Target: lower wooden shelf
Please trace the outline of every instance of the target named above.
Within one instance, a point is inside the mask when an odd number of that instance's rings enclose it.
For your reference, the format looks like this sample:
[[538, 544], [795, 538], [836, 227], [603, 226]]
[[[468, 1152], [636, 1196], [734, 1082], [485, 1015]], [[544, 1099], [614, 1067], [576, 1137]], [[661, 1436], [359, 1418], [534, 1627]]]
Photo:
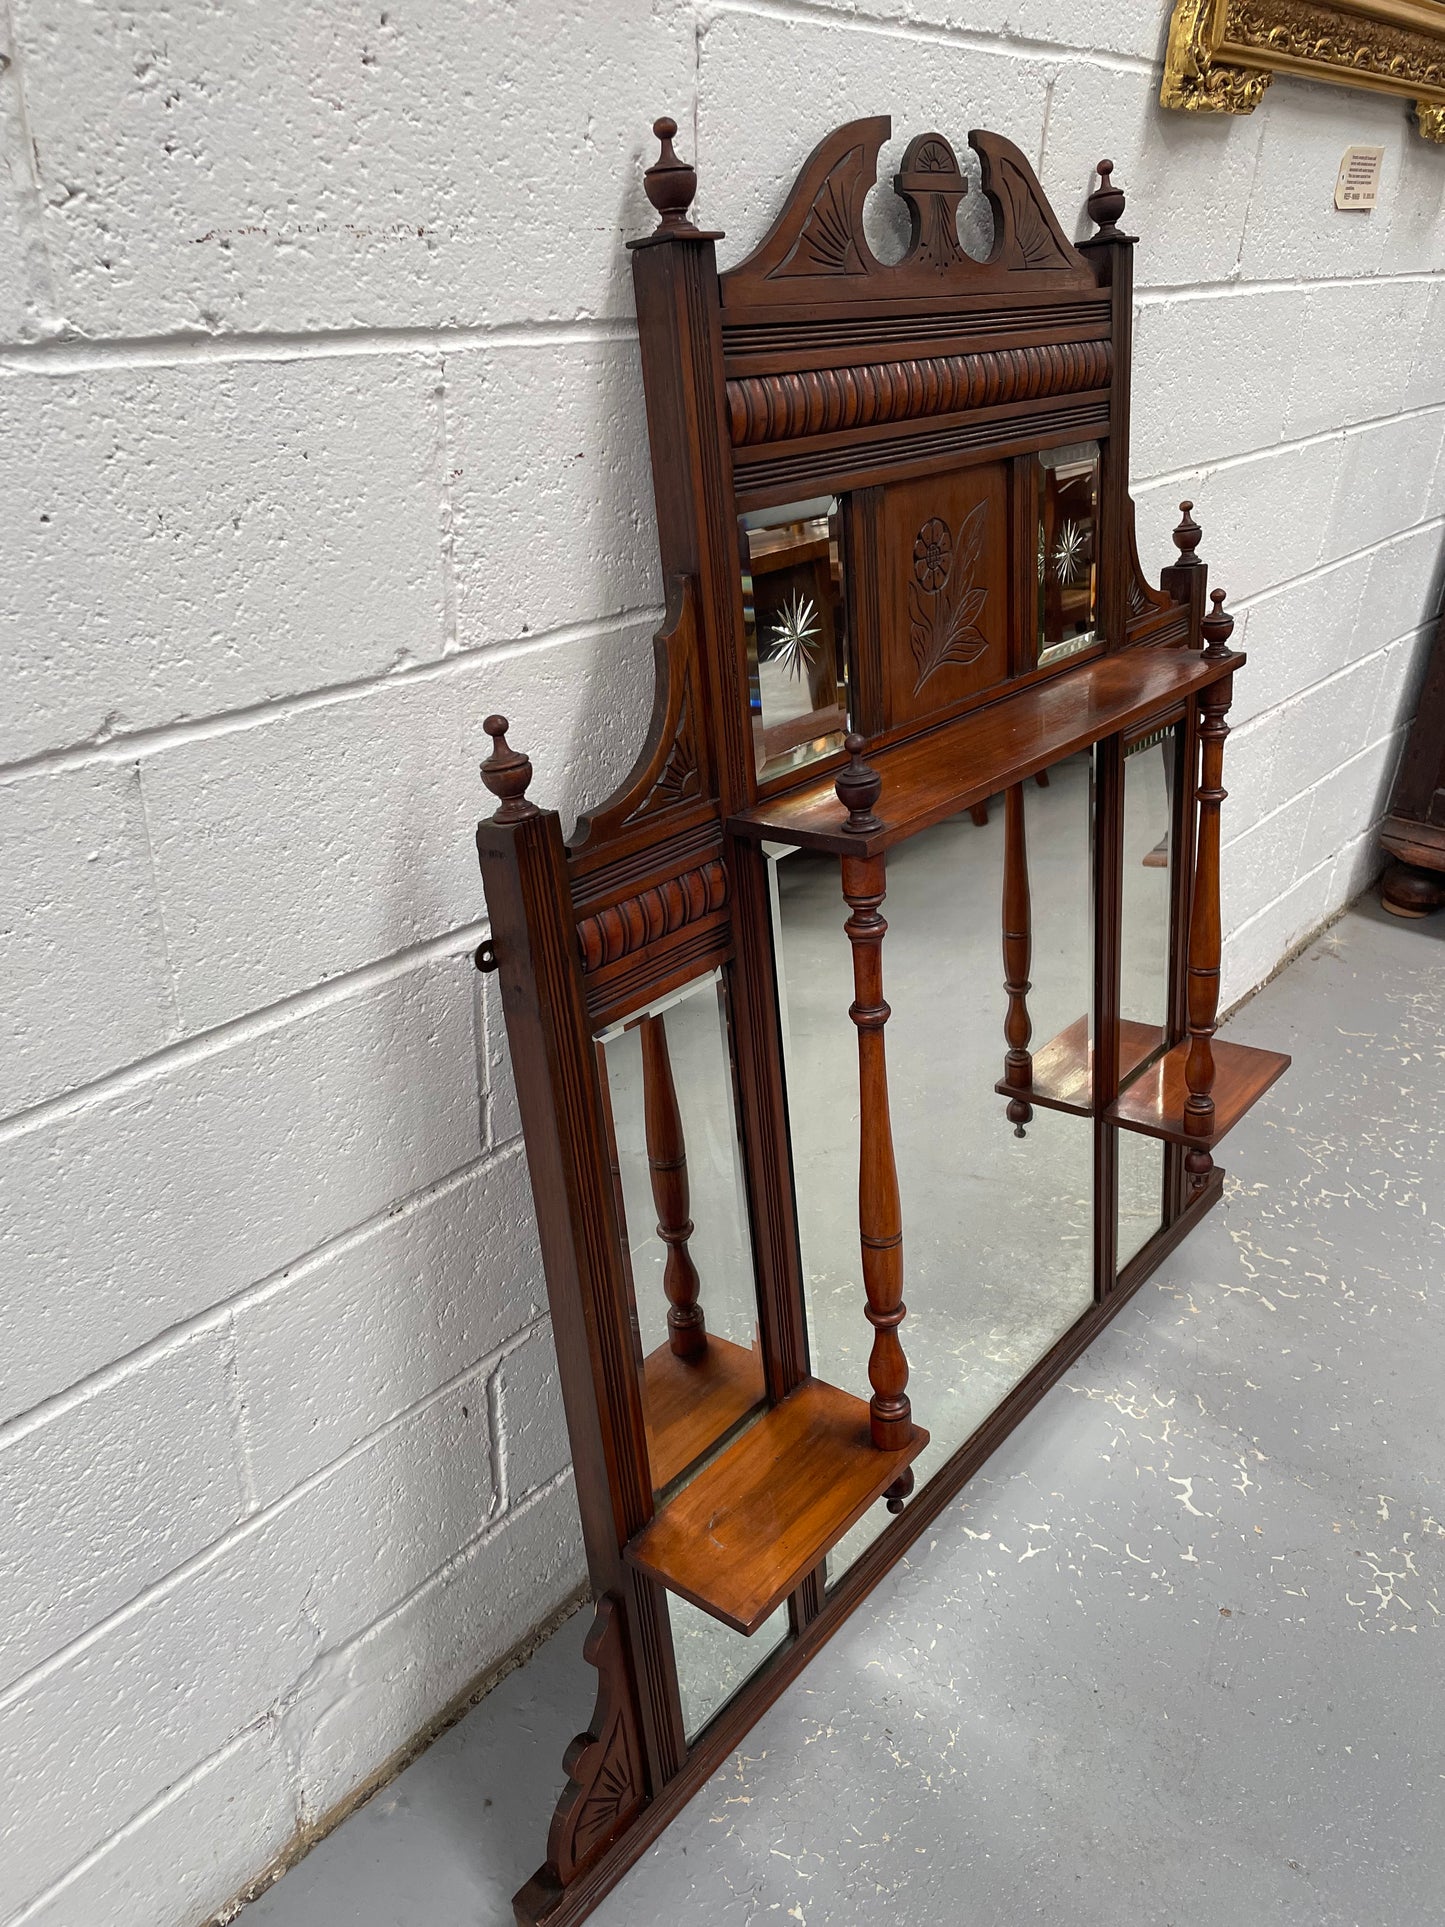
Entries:
[[822, 1381], [810, 1379], [766, 1413], [657, 1513], [626, 1549], [629, 1561], [734, 1630], [751, 1635], [926, 1446], [929, 1434], [916, 1426], [907, 1448], [880, 1452], [871, 1442], [867, 1402]]
[[1190, 1047], [1187, 1038], [1142, 1073], [1104, 1114], [1109, 1122], [1145, 1135], [1211, 1150], [1291, 1065], [1288, 1055], [1218, 1039], [1214, 1040], [1213, 1126], [1207, 1134], [1194, 1134], [1184, 1128], [1184, 1110], [1188, 1092], [1183, 1072]]
[[[997, 1093], [1033, 1104], [1084, 1116], [1092, 1115], [1093, 1054], [1089, 1018], [1086, 1013], [1033, 1054], [1031, 1084], [1019, 1089], [1001, 1081], [994, 1086]], [[1120, 1020], [1120, 1077], [1126, 1078], [1164, 1042], [1163, 1028], [1127, 1020]]]
[[693, 1362], [677, 1358], [666, 1343], [655, 1350], [644, 1360], [644, 1405], [651, 1475], [654, 1488], [661, 1490], [713, 1447], [765, 1397], [765, 1375], [761, 1352], [709, 1333], [706, 1353]]

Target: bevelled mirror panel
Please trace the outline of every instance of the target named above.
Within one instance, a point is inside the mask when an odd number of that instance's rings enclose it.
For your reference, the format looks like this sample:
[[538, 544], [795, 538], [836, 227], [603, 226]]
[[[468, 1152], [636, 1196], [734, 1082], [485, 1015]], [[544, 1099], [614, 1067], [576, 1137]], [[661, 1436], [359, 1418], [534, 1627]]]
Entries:
[[1043, 451], [1037, 458], [1037, 662], [1041, 667], [1089, 649], [1097, 639], [1099, 449], [1096, 441]]
[[[1005, 843], [1005, 803], [996, 798], [983, 825], [966, 812], [889, 850], [882, 990], [892, 1012], [885, 1031], [892, 1123], [903, 1216], [904, 1326], [914, 1416], [932, 1435], [915, 1468], [919, 1489], [1093, 1302], [1092, 1127], [1089, 1118], [1039, 1108], [1018, 1138], [995, 1087], [1004, 1067], [1006, 1003], [1001, 936]], [[864, 1317], [858, 1222], [859, 1099], [856, 1034], [847, 1014], [854, 990], [837, 861], [800, 851], [775, 852], [771, 868], [790, 1124], [812, 1365], [814, 1374], [867, 1398], [871, 1331]], [[1092, 984], [1092, 756], [1084, 752], [1022, 788], [1033, 911], [1035, 1038], [1075, 1033], [1087, 1060]], [[833, 1549], [827, 1570], [836, 1579], [889, 1522], [879, 1504]]]
[[788, 1637], [790, 1632], [787, 1606], [780, 1606], [750, 1637], [734, 1631], [675, 1593], [665, 1594], [672, 1629], [677, 1676], [686, 1738], [690, 1745], [714, 1715]]
[[826, 496], [745, 514], [739, 520], [742, 595], [748, 658], [750, 707], [756, 772], [765, 781], [830, 755], [840, 747], [848, 725], [847, 647], [837, 498]]
[[1165, 1148], [1162, 1142], [1132, 1131], [1120, 1130], [1114, 1133], [1117, 1155], [1117, 1181], [1118, 1185], [1116, 1269], [1121, 1272], [1163, 1225]]
[[728, 1438], [766, 1400], [754, 1268], [744, 1190], [723, 975], [717, 972], [612, 1025], [596, 1039], [603, 1068], [618, 1215], [635, 1305], [637, 1353], [654, 1490], [664, 1490]]
[[1157, 1058], [1165, 1043], [1169, 1012], [1169, 965], [1176, 826], [1176, 791], [1183, 755], [1182, 726], [1169, 726], [1127, 746], [1124, 760], [1123, 863], [1120, 933], [1121, 1084], [1126, 1084]]

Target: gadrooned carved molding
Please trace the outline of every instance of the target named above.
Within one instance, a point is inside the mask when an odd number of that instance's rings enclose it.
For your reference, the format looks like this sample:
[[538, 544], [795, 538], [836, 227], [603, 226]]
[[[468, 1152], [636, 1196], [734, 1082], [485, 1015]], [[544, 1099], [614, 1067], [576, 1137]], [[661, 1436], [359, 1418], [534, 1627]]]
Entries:
[[727, 390], [731, 437], [737, 447], [1012, 402], [1107, 387], [1112, 375], [1112, 347], [1108, 341], [1087, 340], [730, 379]]
[[581, 919], [577, 927], [584, 971], [591, 972], [631, 954], [662, 937], [669, 936], [722, 907], [727, 899], [727, 876], [722, 860], [715, 859]]
[[1425, 138], [1445, 143], [1445, 7], [1436, 0], [1249, 0], [1175, 0], [1160, 96], [1164, 106], [1190, 111], [1250, 113], [1277, 72], [1414, 99], [1418, 129]]

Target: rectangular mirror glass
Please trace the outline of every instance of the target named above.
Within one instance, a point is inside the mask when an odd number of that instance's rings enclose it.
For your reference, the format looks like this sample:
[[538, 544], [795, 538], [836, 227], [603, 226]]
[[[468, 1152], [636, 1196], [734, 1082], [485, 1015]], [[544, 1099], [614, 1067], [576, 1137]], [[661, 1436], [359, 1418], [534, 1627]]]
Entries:
[[1099, 497], [1099, 447], [1095, 441], [1040, 452], [1036, 459], [1037, 493], [1038, 666], [1058, 661], [1088, 649], [1097, 640], [1097, 521]]
[[662, 1491], [719, 1446], [765, 1401], [753, 1256], [745, 1199], [723, 976], [714, 973], [612, 1025], [597, 1038], [610, 1133], [615, 1197], [634, 1300], [637, 1350], [654, 1490]]
[[790, 1636], [787, 1605], [780, 1606], [751, 1636], [743, 1636], [675, 1594], [665, 1594], [673, 1635], [675, 1658], [686, 1739], [690, 1745], [706, 1725], [768, 1657]]
[[[995, 1086], [1003, 1067], [1005, 1002], [1001, 933], [1006, 811], [1000, 797], [982, 825], [966, 812], [889, 850], [882, 959], [891, 1118], [902, 1205], [906, 1321], [902, 1329], [914, 1415], [932, 1436], [915, 1469], [918, 1487], [972, 1434], [1036, 1361], [1093, 1303], [1091, 1123], [1088, 1118], [1040, 1108], [1017, 1138]], [[864, 1316], [857, 1214], [859, 1109], [856, 1033], [847, 1015], [853, 987], [838, 863], [806, 852], [774, 850], [772, 877], [790, 1122], [813, 1371], [865, 1399], [872, 1332]], [[1092, 986], [1092, 756], [1086, 752], [1052, 769], [1048, 786], [1022, 786], [1032, 899], [1034, 1036], [1042, 1040], [1077, 1028], [1086, 1054]], [[829, 1556], [829, 1577], [838, 1577], [889, 1521], [879, 1503]]]
[[1119, 1130], [1113, 1134], [1117, 1148], [1118, 1195], [1116, 1267], [1120, 1273], [1161, 1228], [1163, 1219], [1164, 1143], [1135, 1132]]
[[1176, 775], [1182, 755], [1182, 725], [1170, 725], [1124, 747], [1123, 860], [1120, 936], [1121, 1085], [1126, 1084], [1158, 1056], [1164, 1047], [1169, 1016], [1169, 961], [1174, 869]]
[[757, 775], [764, 780], [823, 758], [839, 748], [847, 728], [848, 697], [847, 654], [837, 498], [825, 496], [746, 514], [739, 519], [742, 594], [748, 657], [750, 705]]

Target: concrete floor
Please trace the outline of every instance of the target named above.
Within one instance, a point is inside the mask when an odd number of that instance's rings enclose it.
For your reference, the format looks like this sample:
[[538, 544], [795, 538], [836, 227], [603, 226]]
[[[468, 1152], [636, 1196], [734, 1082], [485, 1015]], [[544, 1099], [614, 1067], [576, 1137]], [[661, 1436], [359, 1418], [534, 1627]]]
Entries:
[[[1222, 1207], [1172, 1257], [749, 1736], [748, 1741], [592, 1917], [599, 1927], [782, 1927], [1069, 1922], [1072, 1927], [1436, 1927], [1445, 1914], [1445, 1499], [1440, 1387], [1445, 1319], [1445, 921], [1400, 925], [1367, 904], [1345, 918], [1231, 1022], [1228, 1035], [1293, 1051], [1296, 1065], [1225, 1146], [1232, 1177]], [[592, 1705], [581, 1615], [242, 1917], [250, 1927], [506, 1927], [510, 1895], [540, 1859], [562, 1751]]]

